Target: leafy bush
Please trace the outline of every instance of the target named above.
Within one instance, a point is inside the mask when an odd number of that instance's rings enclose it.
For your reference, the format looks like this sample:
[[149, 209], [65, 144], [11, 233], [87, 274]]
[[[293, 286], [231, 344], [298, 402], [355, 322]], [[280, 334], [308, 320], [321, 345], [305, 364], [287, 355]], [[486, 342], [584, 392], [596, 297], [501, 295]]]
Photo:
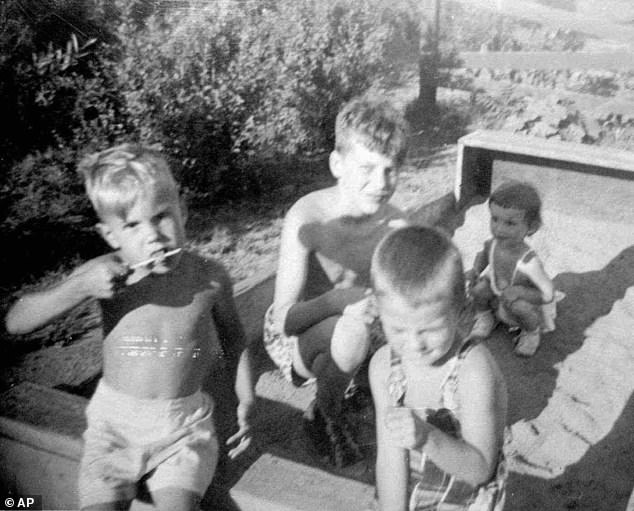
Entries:
[[242, 1], [214, 3], [203, 9], [149, 16], [143, 28], [124, 24], [120, 33], [124, 57], [120, 77], [129, 110], [142, 140], [160, 144], [173, 159], [175, 171], [192, 195], [205, 200], [222, 198], [258, 188], [265, 170], [258, 162], [265, 162], [278, 154], [289, 155], [327, 150], [332, 144], [334, 118], [342, 102], [365, 91], [375, 82], [395, 71], [396, 60], [388, 58], [397, 48], [409, 47], [415, 54], [415, 46], [402, 36], [412, 33], [407, 29], [408, 17], [384, 8], [378, 0], [328, 2], [279, 0], [258, 9], [250, 9]]
[[[123, 99], [118, 89], [110, 44], [116, 40], [105, 31], [103, 22], [110, 13], [108, 8], [101, 9], [97, 1], [87, 2], [76, 0], [66, 2], [67, 12], [58, 4], [44, 6], [34, 1], [19, 2], [10, 0], [0, 5], [0, 90], [3, 95], [2, 109], [3, 121], [0, 131], [0, 200], [1, 205], [0, 228], [3, 248], [2, 262], [6, 268], [27, 266], [34, 275], [57, 265], [64, 255], [85, 254], [89, 247], [95, 247], [95, 238], [88, 227], [93, 218], [75, 169], [76, 163], [83, 151], [105, 147], [129, 132]], [[25, 277], [16, 272], [5, 272], [1, 284], [10, 285]]]
[[229, 0], [190, 9], [170, 9], [165, 2], [90, 0], [71, 0], [46, 7], [34, 0], [9, 0], [0, 5], [0, 91], [4, 97], [0, 135], [0, 197], [3, 209], [0, 224], [6, 261], [28, 260], [33, 273], [56, 267], [62, 253], [86, 255], [101, 247], [89, 226], [95, 221], [74, 168], [82, 154], [128, 139], [161, 145], [189, 198], [206, 203], [261, 193], [272, 180], [271, 162], [291, 159], [295, 154], [322, 152], [332, 146], [334, 118], [342, 102], [399, 72], [404, 64], [416, 62], [416, 15], [394, 7], [387, 8], [381, 0], [301, 0], [273, 0], [257, 3]]
[[[4, 248], [0, 257], [0, 265], [5, 268], [28, 268], [31, 275], [38, 275], [62, 261], [79, 254], [86, 257], [96, 255], [96, 251], [102, 247], [92, 227], [94, 219], [82, 186], [75, 174], [76, 152], [68, 148], [33, 153], [12, 167], [6, 177], [6, 184], [0, 190], [0, 201], [3, 205], [3, 221], [0, 236], [1, 243]], [[3, 275], [3, 285], [11, 285], [26, 277], [15, 271], [6, 271]]]

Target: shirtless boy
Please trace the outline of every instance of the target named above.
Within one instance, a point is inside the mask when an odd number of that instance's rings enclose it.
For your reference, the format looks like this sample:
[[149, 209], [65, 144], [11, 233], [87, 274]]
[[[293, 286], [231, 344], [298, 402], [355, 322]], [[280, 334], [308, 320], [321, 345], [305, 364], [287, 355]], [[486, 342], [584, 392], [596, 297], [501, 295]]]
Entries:
[[337, 117], [335, 129], [335, 148], [329, 159], [330, 170], [338, 182], [334, 186], [310, 193], [297, 201], [288, 212], [284, 221], [273, 305], [266, 314], [264, 342], [268, 352], [289, 381], [299, 385], [311, 378], [316, 378], [317, 386], [316, 400], [307, 413], [307, 430], [317, 449], [338, 467], [358, 461], [360, 453], [341, 410], [344, 394], [354, 374], [367, 357], [370, 345], [369, 326], [373, 319], [363, 313], [364, 298], [370, 286], [369, 272], [372, 253], [376, 245], [389, 230], [404, 223], [402, 213], [388, 203], [395, 189], [398, 173], [407, 152], [407, 126], [400, 113], [386, 102], [359, 97], [345, 105]]
[[79, 483], [80, 501], [83, 509], [127, 509], [136, 496], [140, 480], [146, 484], [156, 507], [166, 510], [195, 510], [211, 481], [218, 458], [218, 445], [212, 420], [213, 400], [200, 389], [215, 359], [224, 353], [236, 369], [235, 389], [239, 400], [237, 413], [239, 429], [227, 442], [239, 444], [228, 452], [232, 458], [249, 446], [249, 416], [254, 400], [249, 354], [245, 347], [245, 338], [234, 304], [230, 279], [220, 264], [184, 250], [186, 212], [179, 199], [178, 188], [163, 157], [154, 150], [131, 144], [124, 144], [85, 158], [80, 165], [88, 195], [100, 219], [98, 230], [114, 251], [84, 263], [57, 286], [23, 296], [8, 312], [5, 323], [9, 332], [24, 333], [37, 329], [90, 297], [99, 299], [103, 320], [103, 375], [87, 409], [87, 426]]

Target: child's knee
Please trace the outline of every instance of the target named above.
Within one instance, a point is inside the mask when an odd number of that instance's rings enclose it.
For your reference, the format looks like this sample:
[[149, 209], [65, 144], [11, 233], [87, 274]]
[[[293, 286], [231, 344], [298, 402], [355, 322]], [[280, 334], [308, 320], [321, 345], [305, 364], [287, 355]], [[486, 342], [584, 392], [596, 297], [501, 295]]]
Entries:
[[533, 323], [538, 322], [540, 317], [539, 310], [539, 306], [522, 299], [517, 299], [509, 303], [505, 303], [504, 305], [508, 312], [522, 322], [528, 322]]
[[471, 290], [472, 297], [476, 303], [481, 302], [485, 302], [491, 299], [494, 295], [487, 279], [482, 278], [478, 280]]
[[368, 353], [370, 342], [370, 334], [368, 325], [362, 321], [355, 317], [348, 317], [345, 315], [340, 317], [334, 330], [331, 341], [331, 356], [340, 369], [346, 373], [350, 373], [356, 371], [366, 358]]

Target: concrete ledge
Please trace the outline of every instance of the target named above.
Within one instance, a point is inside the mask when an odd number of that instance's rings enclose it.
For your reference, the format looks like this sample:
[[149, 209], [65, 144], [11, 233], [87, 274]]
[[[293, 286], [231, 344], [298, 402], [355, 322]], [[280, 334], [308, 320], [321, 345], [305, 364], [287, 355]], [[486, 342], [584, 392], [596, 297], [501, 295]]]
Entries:
[[582, 144], [545, 139], [493, 130], [480, 130], [458, 139], [458, 153], [454, 194], [459, 207], [466, 205], [477, 195], [488, 196], [490, 192], [493, 160], [506, 160], [533, 163], [546, 168], [565, 169], [629, 179], [634, 179], [634, 153], [626, 151]]
[[360, 482], [336, 476], [318, 469], [297, 463], [269, 454], [264, 454], [247, 471], [230, 492], [232, 497], [242, 511], [362, 511], [371, 509], [374, 497], [374, 487]]
[[11, 491], [18, 495], [36, 494], [43, 496], [43, 509], [78, 509], [77, 482], [79, 461], [81, 453], [81, 436], [85, 428], [84, 411], [87, 399], [40, 385], [24, 382], [2, 394], [0, 404], [0, 482], [3, 489]]
[[253, 278], [245, 280], [235, 287], [234, 294], [237, 309], [239, 313], [249, 343], [252, 344], [261, 340], [264, 314], [272, 302], [273, 298], [275, 279], [275, 268], [270, 268], [269, 270]]

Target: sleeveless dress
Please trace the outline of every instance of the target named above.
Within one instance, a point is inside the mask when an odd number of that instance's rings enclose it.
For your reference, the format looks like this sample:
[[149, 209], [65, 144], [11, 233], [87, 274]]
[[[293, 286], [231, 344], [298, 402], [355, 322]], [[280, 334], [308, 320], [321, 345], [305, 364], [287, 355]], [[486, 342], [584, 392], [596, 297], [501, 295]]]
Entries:
[[[539, 259], [534, 249], [528, 248], [518, 260], [515, 267], [510, 281], [508, 285], [510, 286], [514, 284], [519, 273], [523, 274], [531, 280], [537, 289], [544, 292], [539, 280], [536, 276], [536, 267], [540, 264]], [[561, 292], [555, 289], [555, 293], [550, 301], [541, 305], [541, 332], [550, 332], [555, 330], [555, 323], [557, 312], [556, 305], [565, 295]], [[492, 292], [498, 297], [502, 295], [503, 289], [498, 288], [493, 261], [494, 250], [496, 245], [495, 238], [489, 245], [488, 259], [489, 263], [481, 273], [480, 276], [489, 280]], [[500, 302], [497, 307], [496, 314], [499, 320], [510, 326], [516, 326], [515, 321], [511, 317], [505, 307]]]
[[[505, 499], [505, 484], [507, 476], [507, 464], [501, 448], [496, 470], [491, 480], [486, 484], [476, 487], [458, 479], [442, 470], [421, 450], [410, 450], [409, 511], [502, 511]], [[450, 369], [441, 386], [441, 397], [440, 408], [428, 414], [427, 421], [447, 433], [460, 438], [460, 425], [457, 419], [459, 405], [457, 391], [460, 366], [475, 344], [474, 340], [469, 339], [462, 346], [456, 355], [449, 361]], [[406, 390], [406, 382], [400, 359], [392, 350], [391, 355], [391, 369], [388, 381], [388, 391], [394, 405], [402, 405]], [[508, 430], [506, 433], [506, 441], [508, 441]]]

